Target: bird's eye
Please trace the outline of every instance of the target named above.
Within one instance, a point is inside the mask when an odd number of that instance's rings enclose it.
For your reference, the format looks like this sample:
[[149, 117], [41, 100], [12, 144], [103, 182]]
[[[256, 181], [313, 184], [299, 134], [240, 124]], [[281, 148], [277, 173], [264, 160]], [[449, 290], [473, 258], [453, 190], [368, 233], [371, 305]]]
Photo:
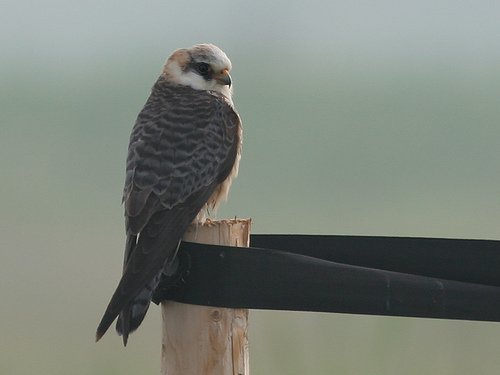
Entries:
[[206, 75], [208, 73], [209, 69], [209, 65], [205, 63], [199, 63], [197, 67], [197, 71], [202, 75]]

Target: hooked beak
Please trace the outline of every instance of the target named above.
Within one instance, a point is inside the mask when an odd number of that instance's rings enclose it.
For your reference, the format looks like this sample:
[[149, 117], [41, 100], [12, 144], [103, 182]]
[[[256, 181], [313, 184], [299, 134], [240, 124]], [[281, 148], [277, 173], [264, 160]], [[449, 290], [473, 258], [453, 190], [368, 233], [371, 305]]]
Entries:
[[222, 85], [226, 85], [231, 86], [232, 80], [231, 82], [231, 77], [227, 69], [224, 69], [220, 74], [216, 75], [213, 77], [218, 83]]

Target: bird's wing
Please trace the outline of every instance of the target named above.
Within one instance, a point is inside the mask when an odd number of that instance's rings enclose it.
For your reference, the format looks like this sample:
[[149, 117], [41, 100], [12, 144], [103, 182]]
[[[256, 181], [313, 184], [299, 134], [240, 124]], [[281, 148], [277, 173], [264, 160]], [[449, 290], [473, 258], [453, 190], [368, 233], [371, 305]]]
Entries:
[[152, 95], [139, 115], [131, 136], [127, 166], [127, 175], [124, 193], [125, 213], [128, 218], [128, 229], [134, 234], [138, 234], [154, 213], [163, 209], [169, 209], [186, 201], [192, 194], [216, 181], [220, 183], [224, 180], [234, 164], [239, 124], [239, 117], [224, 97], [207, 92], [182, 86], [173, 86], [161, 81], [156, 85], [162, 84]]
[[101, 337], [118, 314], [161, 270], [187, 228], [218, 186], [227, 178], [233, 167], [238, 153], [240, 118], [224, 96], [182, 86], [173, 86], [160, 78], [145, 106], [139, 115], [131, 135], [127, 165], [127, 174], [123, 200], [125, 206], [127, 241], [123, 276], [109, 304], [98, 330], [97, 337]]

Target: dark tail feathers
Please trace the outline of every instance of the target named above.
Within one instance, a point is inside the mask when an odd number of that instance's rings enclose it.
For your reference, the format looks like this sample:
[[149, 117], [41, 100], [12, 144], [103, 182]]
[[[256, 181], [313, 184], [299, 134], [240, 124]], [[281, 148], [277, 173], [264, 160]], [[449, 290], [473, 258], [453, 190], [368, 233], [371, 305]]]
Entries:
[[159, 282], [161, 273], [160, 273], [140, 292], [136, 296], [132, 301], [127, 304], [119, 314], [116, 326], [116, 330], [119, 335], [122, 335], [124, 346], [128, 345], [127, 344], [129, 334], [135, 331], [141, 324], [147, 312], [154, 292]]
[[113, 304], [113, 299], [110, 303], [98, 327], [96, 335], [96, 341], [99, 341], [100, 339], [106, 332], [114, 320], [118, 316], [116, 328], [117, 333], [123, 336], [124, 345], [126, 346], [129, 334], [136, 330], [142, 322], [147, 312], [154, 292], [160, 280], [161, 272], [155, 276], [151, 282], [146, 285], [137, 295], [120, 310], [116, 310], [112, 308]]

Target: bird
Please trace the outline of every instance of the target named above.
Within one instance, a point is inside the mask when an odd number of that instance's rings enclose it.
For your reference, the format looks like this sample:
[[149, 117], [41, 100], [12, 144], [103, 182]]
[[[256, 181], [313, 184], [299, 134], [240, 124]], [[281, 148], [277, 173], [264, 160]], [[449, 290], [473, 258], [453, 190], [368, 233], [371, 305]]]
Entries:
[[242, 124], [232, 100], [231, 61], [220, 48], [212, 44], [197, 44], [191, 47], [176, 50], [168, 57], [147, 101], [138, 116], [131, 133], [126, 164], [126, 176], [122, 202], [124, 206], [126, 234], [125, 252], [122, 276], [97, 329], [95, 341], [99, 341], [117, 317], [116, 332], [123, 337], [123, 345], [127, 345], [129, 335], [139, 327], [145, 316], [164, 269], [175, 255], [183, 235], [191, 223], [204, 223], [207, 211], [215, 212], [220, 202], [226, 200], [232, 181], [238, 174], [242, 143]]

